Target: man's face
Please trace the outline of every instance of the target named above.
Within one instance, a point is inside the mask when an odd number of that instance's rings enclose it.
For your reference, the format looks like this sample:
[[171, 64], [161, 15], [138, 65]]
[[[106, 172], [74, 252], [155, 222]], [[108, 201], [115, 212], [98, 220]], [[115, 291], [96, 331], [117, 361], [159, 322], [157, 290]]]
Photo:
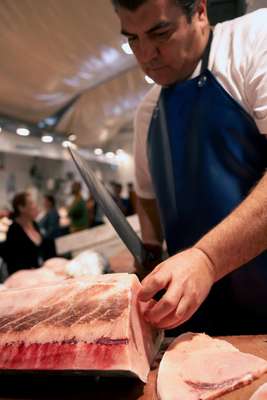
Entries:
[[193, 72], [203, 52], [206, 43], [204, 38], [207, 31], [208, 23], [206, 12], [206, 0], [201, 0], [198, 9], [189, 22], [181, 7], [176, 4], [173, 0], [148, 0], [136, 10], [132, 11], [122, 7], [118, 8], [118, 14], [121, 24], [121, 31], [127, 38], [137, 60], [145, 73], [149, 76], [157, 83], [163, 85], [167, 85], [188, 78]]

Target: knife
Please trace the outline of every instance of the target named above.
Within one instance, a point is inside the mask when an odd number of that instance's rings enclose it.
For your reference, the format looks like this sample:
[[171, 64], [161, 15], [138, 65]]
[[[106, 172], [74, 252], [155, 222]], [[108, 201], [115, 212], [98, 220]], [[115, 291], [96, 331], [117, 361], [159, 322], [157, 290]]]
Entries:
[[79, 172], [90, 192], [101, 207], [104, 213], [123, 242], [137, 261], [140, 266], [144, 266], [154, 262], [155, 260], [155, 255], [147, 250], [142, 242], [129, 223], [124, 215], [100, 180], [97, 178], [93, 171], [89, 166], [87, 161], [74, 149], [69, 145], [67, 148]]

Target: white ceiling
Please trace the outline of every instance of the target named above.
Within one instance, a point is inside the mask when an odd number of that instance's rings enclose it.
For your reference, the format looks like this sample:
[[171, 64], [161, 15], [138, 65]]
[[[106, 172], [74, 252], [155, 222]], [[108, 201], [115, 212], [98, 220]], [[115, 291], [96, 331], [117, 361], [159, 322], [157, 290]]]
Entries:
[[56, 129], [62, 132], [75, 132], [78, 137], [77, 141], [79, 145], [90, 147], [107, 143], [113, 137], [126, 130], [129, 136], [129, 122], [138, 103], [149, 88], [142, 73], [136, 65], [134, 57], [125, 54], [121, 49], [123, 39], [120, 34], [120, 26], [109, 0], [1, 0], [0, 15], [0, 50], [1, 54], [0, 73], [0, 114], [34, 123], [38, 122], [56, 113], [69, 103], [73, 102], [59, 122]]

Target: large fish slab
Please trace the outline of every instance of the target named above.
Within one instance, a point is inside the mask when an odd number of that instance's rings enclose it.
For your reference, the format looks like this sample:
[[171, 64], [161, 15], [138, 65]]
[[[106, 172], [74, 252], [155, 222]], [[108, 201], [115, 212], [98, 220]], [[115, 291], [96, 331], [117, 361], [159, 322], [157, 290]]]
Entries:
[[159, 348], [163, 333], [153, 328], [144, 320], [140, 311], [137, 296], [141, 286], [136, 276], [128, 274], [109, 274], [96, 277], [79, 278], [37, 287], [18, 289], [10, 289], [0, 292], [0, 370], [53, 371], [81, 371], [89, 373], [113, 373], [121, 375], [128, 374], [139, 377], [142, 381], [146, 382], [151, 363]]

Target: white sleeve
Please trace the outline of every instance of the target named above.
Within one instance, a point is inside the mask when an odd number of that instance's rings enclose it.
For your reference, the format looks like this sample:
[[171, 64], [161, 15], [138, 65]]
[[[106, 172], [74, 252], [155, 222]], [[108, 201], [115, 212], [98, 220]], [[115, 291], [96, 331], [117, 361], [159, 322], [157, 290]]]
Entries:
[[147, 144], [148, 134], [152, 113], [155, 106], [161, 88], [157, 85], [153, 85], [155, 86], [150, 90], [138, 108], [136, 113], [134, 127], [134, 146], [133, 148], [134, 152], [135, 174], [134, 184], [136, 193], [139, 197], [147, 199], [151, 199], [155, 198], [155, 193], [153, 187], [152, 180], [149, 169], [147, 154]]
[[258, 14], [257, 29], [255, 29], [253, 37], [248, 38], [250, 42], [249, 45], [250, 49], [248, 57], [248, 61], [246, 79], [246, 93], [255, 122], [259, 130], [263, 134], [267, 134], [267, 22], [267, 9], [266, 9], [256, 13]]

